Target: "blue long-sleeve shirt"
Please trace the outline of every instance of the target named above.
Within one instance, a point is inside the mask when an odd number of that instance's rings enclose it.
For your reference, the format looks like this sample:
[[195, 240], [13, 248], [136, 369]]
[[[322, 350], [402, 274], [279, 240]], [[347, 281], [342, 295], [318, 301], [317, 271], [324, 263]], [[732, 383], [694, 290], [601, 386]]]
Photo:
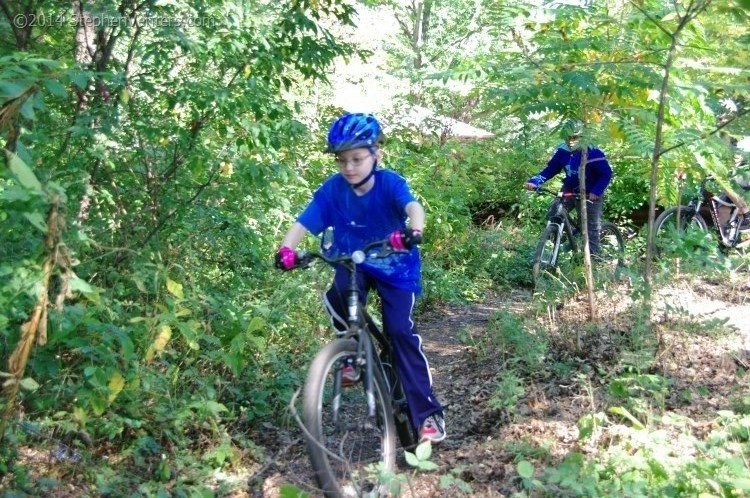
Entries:
[[[553, 156], [549, 161], [546, 168], [527, 181], [538, 186], [550, 179], [564, 170], [566, 175], [563, 181], [563, 191], [577, 193], [579, 189], [579, 171], [582, 155], [582, 150], [571, 151], [564, 142], [558, 148]], [[604, 153], [597, 148], [589, 147], [588, 150], [586, 172], [586, 193], [601, 196], [611, 180], [612, 171]]]

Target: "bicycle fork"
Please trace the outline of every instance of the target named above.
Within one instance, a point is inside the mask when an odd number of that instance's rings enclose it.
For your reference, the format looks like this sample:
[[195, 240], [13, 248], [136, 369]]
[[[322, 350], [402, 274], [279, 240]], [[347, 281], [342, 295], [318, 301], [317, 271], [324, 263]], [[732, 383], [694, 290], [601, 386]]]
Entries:
[[563, 223], [548, 221], [548, 225], [554, 225], [557, 229], [557, 233], [553, 250], [550, 258], [547, 264], [552, 267], [556, 266], [558, 256], [561, 245], [562, 235], [564, 227]]
[[[357, 346], [356, 367], [360, 368], [364, 365], [364, 382], [367, 405], [367, 415], [369, 419], [374, 419], [376, 415], [375, 391], [373, 369], [373, 345], [367, 333], [363, 331], [363, 326], [360, 314], [360, 305], [355, 268], [350, 274], [349, 288], [347, 292], [347, 304], [349, 329], [357, 331]], [[337, 382], [340, 382], [341, 374], [337, 375]]]

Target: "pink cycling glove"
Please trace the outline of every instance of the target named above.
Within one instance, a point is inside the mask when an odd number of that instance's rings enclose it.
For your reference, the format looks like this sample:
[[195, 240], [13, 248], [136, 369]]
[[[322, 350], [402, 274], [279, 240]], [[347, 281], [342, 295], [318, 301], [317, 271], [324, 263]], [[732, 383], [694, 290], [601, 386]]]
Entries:
[[297, 265], [298, 261], [298, 257], [296, 252], [292, 249], [286, 246], [281, 246], [276, 255], [275, 262], [275, 266], [280, 269], [285, 270], [289, 270], [293, 268]]

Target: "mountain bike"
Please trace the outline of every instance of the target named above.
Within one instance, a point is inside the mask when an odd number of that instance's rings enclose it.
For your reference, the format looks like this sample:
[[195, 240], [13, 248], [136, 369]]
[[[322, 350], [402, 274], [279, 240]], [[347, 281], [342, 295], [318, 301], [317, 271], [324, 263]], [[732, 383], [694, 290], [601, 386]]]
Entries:
[[[385, 491], [385, 486], [379, 483], [376, 475], [391, 472], [397, 459], [396, 436], [404, 449], [412, 449], [418, 444], [418, 433], [412, 426], [409, 408], [395, 364], [392, 348], [388, 337], [377, 325], [360, 301], [357, 286], [357, 267], [368, 258], [382, 258], [394, 253], [387, 240], [370, 243], [362, 250], [355, 251], [351, 254], [331, 257], [322, 253], [313, 252], [301, 254], [298, 267], [307, 268], [317, 259], [333, 267], [343, 267], [349, 272], [349, 284], [346, 294], [348, 330], [316, 354], [309, 368], [303, 392], [303, 421], [308, 434], [307, 447], [316, 480], [326, 496], [361, 496], [366, 493]], [[360, 381], [350, 386], [343, 385], [342, 370], [347, 365], [353, 367], [359, 375]]]
[[[535, 251], [533, 263], [533, 281], [535, 288], [539, 289], [548, 276], [554, 278], [562, 261], [563, 255], [567, 255], [571, 258], [579, 252], [580, 236], [579, 217], [572, 218], [566, 205], [572, 201], [580, 202], [580, 194], [556, 192], [541, 187], [534, 190], [539, 194], [547, 194], [555, 197], [547, 212], [547, 224], [541, 235]], [[598, 267], [610, 270], [615, 272], [624, 266], [624, 239], [617, 226], [608, 221], [603, 221], [600, 236], [600, 252], [592, 257]]]
[[703, 179], [697, 191], [686, 205], [674, 206], [662, 212], [654, 222], [655, 229], [653, 251], [654, 255], [659, 258], [680, 255], [680, 241], [692, 239], [699, 243], [710, 229], [701, 212], [703, 205], [708, 205], [711, 218], [713, 224], [711, 228], [718, 234], [719, 247], [725, 250], [740, 246], [741, 233], [749, 230], [741, 226], [742, 217], [739, 213], [736, 205], [717, 196], [707, 189], [707, 183], [713, 179], [709, 176]]

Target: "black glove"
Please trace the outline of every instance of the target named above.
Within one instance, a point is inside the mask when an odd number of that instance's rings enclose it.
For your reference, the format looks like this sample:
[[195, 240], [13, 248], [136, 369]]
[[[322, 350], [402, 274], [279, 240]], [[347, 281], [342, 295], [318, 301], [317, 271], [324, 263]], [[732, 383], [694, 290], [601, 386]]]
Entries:
[[403, 238], [404, 244], [407, 248], [411, 248], [422, 243], [423, 239], [422, 231], [409, 228], [404, 231]]

